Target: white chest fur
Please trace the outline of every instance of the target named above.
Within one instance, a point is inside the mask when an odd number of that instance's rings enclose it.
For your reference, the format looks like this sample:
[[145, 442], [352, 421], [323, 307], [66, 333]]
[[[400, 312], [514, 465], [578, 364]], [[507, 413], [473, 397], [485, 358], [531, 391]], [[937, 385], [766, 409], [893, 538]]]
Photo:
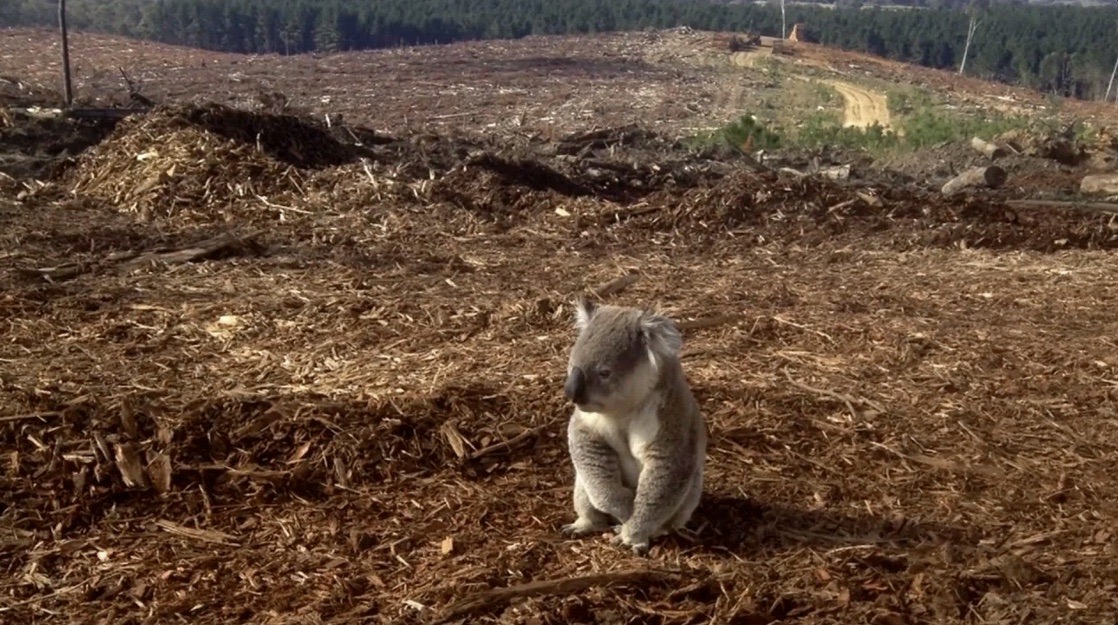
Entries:
[[631, 488], [636, 488], [640, 473], [645, 463], [646, 452], [658, 433], [660, 426], [656, 403], [652, 401], [642, 409], [628, 415], [616, 416], [590, 412], [578, 412], [584, 424], [600, 435], [618, 455], [624, 483]]

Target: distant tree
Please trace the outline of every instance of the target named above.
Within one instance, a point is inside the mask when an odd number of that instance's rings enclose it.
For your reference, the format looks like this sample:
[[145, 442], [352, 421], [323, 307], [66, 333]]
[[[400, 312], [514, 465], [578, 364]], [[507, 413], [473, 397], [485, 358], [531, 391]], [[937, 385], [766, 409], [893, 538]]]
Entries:
[[1104, 96], [1103, 101], [1107, 101], [1109, 99], [1110, 95], [1114, 82], [1116, 73], [1118, 73], [1118, 57], [1116, 57], [1115, 63], [1111, 72], [1106, 92]]
[[781, 39], [784, 40], [787, 36], [786, 18], [785, 5], [785, 0], [780, 0], [781, 18]]
[[981, 19], [983, 13], [989, 6], [988, 0], [972, 0], [966, 11], [969, 18], [966, 41], [958, 72], [960, 75], [964, 74], [966, 63], [973, 38]]
[[[873, 4], [900, 4], [929, 7], [925, 10], [857, 9], [862, 0], [836, 0], [834, 8], [769, 0], [762, 4], [720, 0], [357, 0], [68, 0], [70, 28], [145, 37], [163, 42], [226, 51], [295, 54], [330, 49], [345, 50], [448, 42], [485, 38], [516, 38], [531, 34], [559, 34], [688, 26], [716, 30], [749, 30], [786, 39], [789, 23], [806, 22], [819, 43], [846, 49], [864, 50], [889, 58], [1010, 81], [1045, 90], [1055, 89], [1081, 97], [1114, 97], [1118, 67], [1113, 56], [1118, 7], [1039, 6], [1029, 3], [1013, 5], [1000, 0], [981, 3], [970, 0], [873, 0]], [[56, 0], [0, 0], [0, 26], [32, 25], [54, 27], [57, 22]]]

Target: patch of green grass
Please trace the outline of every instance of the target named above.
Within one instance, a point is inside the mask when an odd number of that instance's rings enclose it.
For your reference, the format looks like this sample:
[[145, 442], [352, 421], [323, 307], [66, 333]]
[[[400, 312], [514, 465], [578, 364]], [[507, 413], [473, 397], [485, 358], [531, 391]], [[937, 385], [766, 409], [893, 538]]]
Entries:
[[[841, 110], [842, 99], [832, 88], [814, 81], [794, 81], [782, 86], [780, 96], [766, 96], [759, 101], [756, 115], [748, 113], [718, 129], [692, 138], [688, 143], [697, 148], [725, 143], [742, 149], [749, 145], [751, 150], [787, 148], [818, 149], [825, 146], [863, 151], [874, 156], [919, 149], [950, 142], [965, 142], [976, 136], [988, 139], [1007, 131], [1017, 129], [1036, 129], [1049, 121], [1031, 117], [1010, 115], [994, 111], [974, 112], [952, 107], [934, 97], [931, 93], [915, 87], [900, 87], [887, 93], [887, 103], [892, 119], [892, 127], [888, 129], [875, 125], [868, 128], [843, 127]], [[1081, 125], [1074, 129], [1077, 137], [1085, 137], [1092, 129]]]
[[741, 116], [736, 120], [712, 132], [694, 137], [688, 142], [694, 147], [701, 147], [709, 145], [726, 144], [743, 149], [748, 145], [754, 150], [763, 149], [775, 149], [781, 147], [783, 141], [781, 135], [769, 129], [752, 115], [747, 113]]
[[813, 82], [812, 84], [817, 98], [824, 104], [831, 104], [835, 102], [838, 94], [834, 88], [824, 84]]
[[1022, 129], [1036, 124], [1031, 119], [991, 111], [980, 114], [962, 112], [935, 101], [928, 93], [915, 89], [893, 91], [887, 94], [888, 107], [903, 138], [901, 146], [918, 149], [946, 142], [966, 141], [975, 136], [989, 138], [1013, 129]]
[[828, 146], [864, 150], [871, 153], [877, 153], [896, 147], [899, 139], [894, 132], [876, 124], [868, 128], [844, 127], [838, 114], [831, 112], [820, 112], [811, 115], [801, 123], [797, 129], [794, 143], [802, 147], [813, 149]]

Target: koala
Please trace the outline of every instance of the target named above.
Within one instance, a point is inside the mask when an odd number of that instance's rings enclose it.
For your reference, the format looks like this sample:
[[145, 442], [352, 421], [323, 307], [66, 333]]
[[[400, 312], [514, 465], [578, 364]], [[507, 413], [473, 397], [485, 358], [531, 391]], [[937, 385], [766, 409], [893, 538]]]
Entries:
[[574, 493], [575, 522], [562, 526], [564, 536], [575, 537], [615, 528], [612, 544], [628, 546], [638, 555], [647, 555], [651, 539], [684, 527], [700, 502], [708, 432], [703, 416], [686, 380], [679, 358], [683, 338], [674, 323], [664, 316], [633, 308], [595, 304], [581, 296], [575, 305], [578, 336], [570, 354], [564, 395], [575, 406], [568, 425], [568, 445], [575, 472]]

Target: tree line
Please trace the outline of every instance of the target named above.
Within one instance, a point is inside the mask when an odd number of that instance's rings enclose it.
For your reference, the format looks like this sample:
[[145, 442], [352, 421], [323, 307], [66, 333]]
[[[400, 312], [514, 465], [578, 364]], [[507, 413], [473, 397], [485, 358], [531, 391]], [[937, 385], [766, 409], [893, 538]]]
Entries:
[[[484, 39], [507, 39], [539, 34], [568, 34], [688, 26], [697, 29], [747, 31], [779, 37], [782, 19], [777, 1], [766, 5], [690, 0], [379, 0], [70, 0], [68, 14], [72, 27], [228, 52], [292, 54], [354, 50]], [[1118, 9], [1109, 7], [1043, 6], [997, 3], [983, 9], [967, 61], [967, 74], [1030, 86], [1046, 92], [1089, 99], [1102, 97], [1118, 48]], [[821, 43], [942, 69], [959, 67], [970, 18], [964, 12], [948, 8], [949, 0], [929, 0], [943, 7], [895, 11], [881, 8], [827, 8], [800, 4], [787, 6], [788, 25], [803, 21], [812, 37]], [[0, 25], [55, 25], [57, 18], [57, 0], [6, 0], [0, 8]]]

